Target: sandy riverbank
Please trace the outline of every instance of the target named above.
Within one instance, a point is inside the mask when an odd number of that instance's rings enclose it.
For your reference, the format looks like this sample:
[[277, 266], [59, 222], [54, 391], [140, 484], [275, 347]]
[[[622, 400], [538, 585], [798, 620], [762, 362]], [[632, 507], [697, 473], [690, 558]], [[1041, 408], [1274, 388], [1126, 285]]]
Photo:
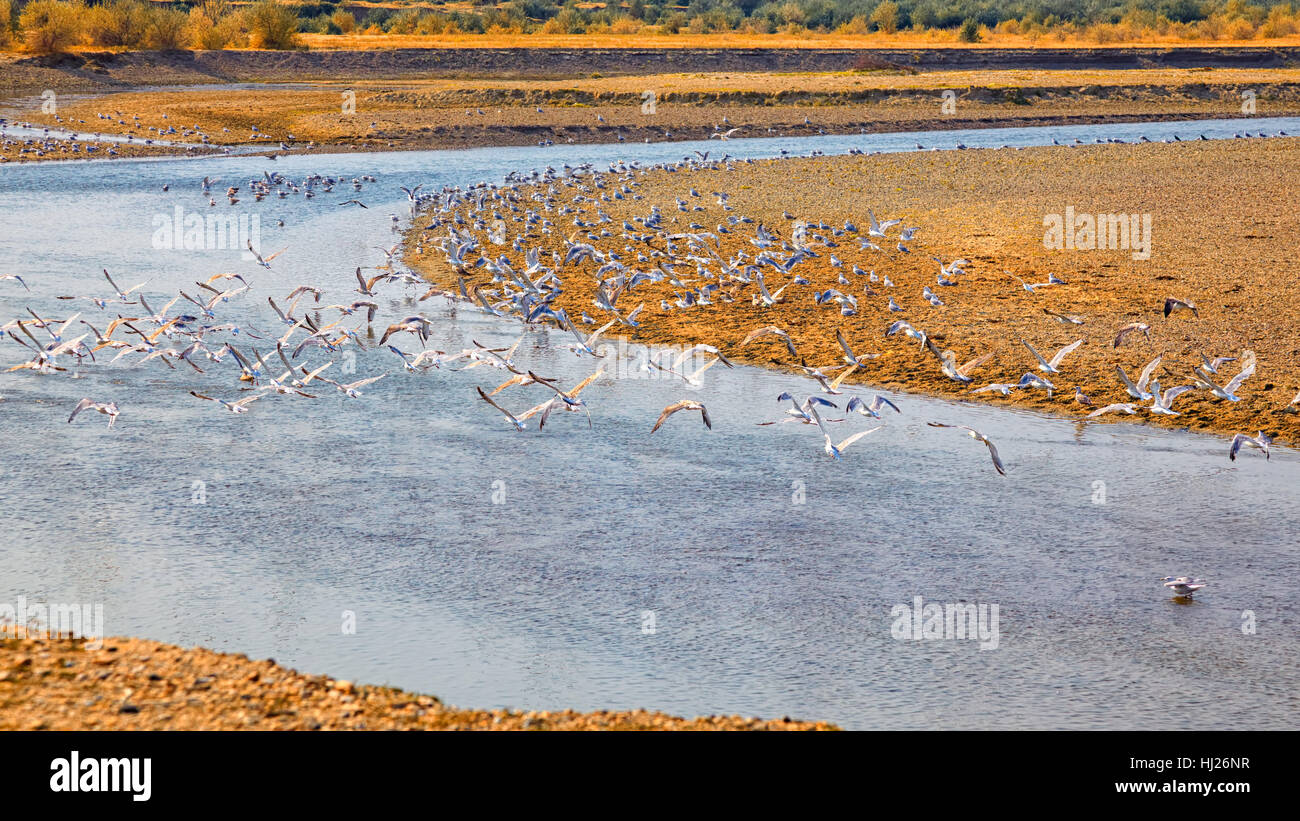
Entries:
[[[239, 88], [221, 88], [208, 79], [198, 88], [142, 89], [139, 73], [119, 67], [112, 83], [93, 88], [96, 97], [78, 97], [78, 87], [58, 91], [58, 115], [43, 112], [35, 81], [76, 80], [84, 71], [45, 68], [9, 88], [9, 116], [48, 125], [152, 138], [175, 127], [193, 141], [204, 135], [216, 146], [258, 145], [273, 153], [283, 141], [296, 152], [460, 148], [484, 146], [691, 140], [738, 127], [737, 136], [760, 137], [1234, 117], [1243, 116], [1243, 93], [1251, 92], [1256, 116], [1300, 114], [1300, 69], [1280, 67], [1188, 68], [1005, 68], [920, 70], [890, 65], [872, 70], [651, 72], [608, 75], [578, 72], [562, 78], [549, 77], [540, 58], [536, 77], [485, 68], [481, 76], [391, 80], [377, 78], [379, 72], [345, 71], [327, 81], [305, 72], [293, 88], [259, 83]], [[164, 76], [177, 83], [197, 81], [179, 70]], [[22, 160], [41, 159], [29, 151]], [[943, 93], [953, 92], [946, 107]]]
[[359, 685], [321, 675], [305, 675], [264, 660], [131, 638], [107, 638], [100, 649], [86, 649], [84, 640], [42, 639], [0, 639], [0, 730], [622, 730], [837, 730], [825, 722], [749, 719], [736, 716], [715, 716], [685, 719], [647, 711], [600, 711], [594, 713], [460, 709], [443, 704], [438, 698], [380, 686]]
[[[802, 359], [831, 373], [843, 366], [835, 332], [841, 329], [858, 354], [879, 354], [847, 382], [1022, 407], [1083, 419], [1091, 409], [1073, 401], [1076, 384], [1099, 406], [1128, 400], [1114, 369], [1119, 364], [1133, 379], [1157, 354], [1165, 357], [1155, 375], [1164, 388], [1191, 383], [1191, 369], [1207, 357], [1257, 355], [1257, 374], [1245, 382], [1235, 404], [1195, 390], [1175, 400], [1176, 417], [1114, 414], [1103, 417], [1221, 433], [1268, 431], [1281, 441], [1296, 442], [1297, 415], [1282, 412], [1300, 387], [1300, 297], [1292, 282], [1295, 169], [1300, 167], [1300, 139], [1275, 139], [957, 151], [779, 160], [636, 175], [633, 198], [597, 202], [611, 236], [577, 235], [602, 250], [620, 252], [634, 271], [649, 267], [635, 258], [652, 247], [626, 238], [618, 226], [662, 208], [662, 235], [694, 230], [715, 233], [724, 260], [743, 250], [751, 255], [758, 222], [788, 239], [795, 219], [866, 229], [868, 210], [921, 228], [908, 255], [895, 251], [896, 237], [882, 244], [886, 251], [863, 250], [850, 234], [834, 249], [813, 245], [820, 257], [797, 266], [810, 285], [791, 284], [775, 307], [752, 305], [753, 285], [729, 284], [732, 299], [704, 307], [662, 309], [684, 291], [667, 282], [642, 284], [619, 304], [625, 311], [645, 302], [638, 329], [621, 329], [643, 343], [711, 343], [735, 360], [794, 371], [799, 363], [772, 337], [741, 348], [740, 341], [753, 329], [772, 324], [787, 330]], [[1151, 258], [1134, 260], [1132, 250], [1049, 250], [1044, 246], [1045, 216], [1077, 213], [1151, 215]], [[1047, 356], [1078, 338], [1086, 341], [1062, 362], [1051, 399], [1041, 390], [975, 394], [973, 389], [995, 382], [1014, 382], [1037, 365], [1022, 339]], [[939, 348], [954, 350], [958, 363], [992, 353], [967, 386], [943, 376], [935, 359], [901, 335], [886, 339], [885, 330], [900, 318], [929, 334]], [[556, 303], [575, 317], [586, 311], [605, 321], [593, 305], [595, 264], [589, 262], [561, 270], [566, 290]], [[435, 247], [415, 252], [420, 230], [407, 235], [407, 262], [436, 282], [454, 286], [455, 276]], [[524, 242], [562, 251], [574, 217], [594, 222], [597, 210], [588, 202], [571, 215], [546, 214], [558, 224], [553, 234], [530, 233]], [[957, 287], [938, 287], [933, 257], [971, 260]], [[814, 303], [813, 294], [833, 287], [859, 299], [855, 317]], [[680, 240], [677, 274], [697, 288], [703, 280]], [[1134, 332], [1115, 348], [1116, 331], [1134, 321], [1150, 324], [1149, 337]], [[1199, 310], [1162, 314], [1167, 296], [1193, 302]], [[1045, 283], [1053, 273], [1068, 283], [1026, 291], [1006, 270], [1030, 283]], [[849, 272], [855, 264], [892, 280], [894, 288]], [[756, 222], [716, 233], [728, 216], [748, 216]], [[1082, 317], [1081, 326], [1062, 325], [1043, 309]], [[768, 268], [767, 285], [772, 292], [792, 279]], [[1237, 373], [1240, 362], [1224, 365], [1216, 379], [1221, 386]], [[920, 296], [928, 284], [945, 304], [933, 307]], [[572, 189], [558, 186], [557, 204], [571, 205]], [[466, 277], [470, 285], [489, 282], [480, 268]], [[727, 192], [732, 210], [724, 211], [713, 192]], [[703, 211], [679, 212], [677, 198]], [[493, 254], [510, 251], [483, 238]], [[844, 262], [842, 270], [831, 266], [831, 253]], [[887, 310], [890, 296], [903, 310]]]

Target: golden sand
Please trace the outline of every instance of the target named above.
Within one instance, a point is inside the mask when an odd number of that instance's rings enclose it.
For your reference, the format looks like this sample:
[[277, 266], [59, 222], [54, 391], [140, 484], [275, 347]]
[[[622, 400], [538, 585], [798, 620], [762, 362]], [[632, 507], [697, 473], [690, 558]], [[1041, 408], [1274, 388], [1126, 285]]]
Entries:
[[267, 661], [131, 638], [108, 638], [98, 649], [89, 649], [83, 640], [0, 639], [0, 730], [714, 730], [837, 730], [829, 723], [716, 716], [685, 719], [643, 710], [582, 713], [571, 711], [472, 710], [446, 706], [438, 698], [380, 686], [368, 686], [318, 675], [308, 676]]
[[[790, 286], [774, 308], [751, 305], [754, 286], [736, 287], [734, 302], [664, 312], [659, 303], [678, 294], [668, 282], [643, 285], [619, 304], [624, 311], [646, 302], [633, 338], [642, 343], [711, 343], [733, 359], [790, 371], [799, 365], [773, 337], [740, 347], [748, 331], [770, 324], [786, 329], [806, 364], [835, 369], [843, 357], [834, 332], [841, 329], [858, 354], [880, 355], [847, 381], [950, 398], [1013, 405], [1082, 419], [1090, 409], [1072, 400], [1076, 384], [1098, 405], [1129, 401], [1114, 371], [1118, 364], [1135, 380], [1147, 361], [1164, 354], [1155, 376], [1164, 388], [1187, 384], [1201, 357], [1256, 355], [1258, 373], [1244, 383], [1234, 404], [1200, 389], [1175, 400], [1176, 417], [1110, 415], [1102, 417], [1224, 433], [1265, 431], [1294, 443], [1298, 417], [1287, 408], [1300, 386], [1300, 294], [1294, 284], [1295, 186], [1300, 163], [1300, 140], [1273, 139], [956, 151], [792, 159], [642, 176], [636, 191], [645, 198], [600, 202], [614, 236], [594, 244], [623, 253], [622, 223], [661, 205], [666, 232], [686, 231], [692, 221], [711, 231], [729, 215], [746, 215], [788, 238], [793, 226], [781, 213], [838, 226], [852, 220], [865, 233], [868, 210], [921, 227], [908, 255], [897, 252], [892, 238], [881, 252], [864, 250], [851, 238], [794, 269], [813, 284]], [[1130, 250], [1048, 250], [1044, 243], [1046, 215], [1064, 215], [1068, 207], [1076, 213], [1151, 215], [1151, 258], [1136, 260]], [[1042, 390], [1013, 392], [1008, 398], [971, 390], [992, 382], [1014, 382], [1038, 365], [1021, 340], [1047, 355], [1081, 337], [1085, 344], [1064, 359], [1050, 400]], [[928, 333], [939, 348], [953, 350], [959, 363], [990, 352], [993, 359], [973, 372], [971, 386], [945, 378], [934, 358], [901, 335], [886, 339], [885, 330], [899, 318]], [[594, 264], [560, 271], [566, 289], [556, 303], [575, 317], [592, 308]], [[454, 286], [455, 277], [436, 248], [416, 255], [413, 231], [407, 238], [407, 261], [436, 282]], [[860, 303], [856, 317], [814, 304], [813, 293], [830, 287], [854, 294]], [[934, 257], [971, 260], [959, 287], [937, 287]], [[754, 225], [720, 237], [724, 259], [743, 249], [753, 255]], [[528, 239], [562, 252], [572, 217], [548, 214], [562, 230]], [[848, 273], [854, 264], [892, 279], [895, 288], [874, 285], [877, 297], [864, 294], [864, 278]], [[1150, 324], [1149, 338], [1136, 332], [1115, 348], [1116, 331], [1133, 321]], [[1162, 314], [1167, 296], [1193, 302], [1199, 311]], [[1053, 273], [1068, 283], [1025, 291], [1011, 273], [1030, 283], [1044, 283]], [[1082, 316], [1083, 326], [1063, 326], [1043, 310]], [[852, 284], [840, 286], [831, 253], [839, 257]], [[1237, 373], [1239, 363], [1227, 363], [1215, 379], [1221, 385]], [[945, 304], [934, 308], [920, 297], [928, 284]], [[709, 192], [729, 192], [732, 211], [724, 211]], [[680, 197], [704, 212], [681, 213], [674, 203]], [[773, 291], [787, 280], [769, 270], [768, 284]], [[480, 268], [468, 280], [471, 285], [487, 280]], [[678, 272], [699, 282], [687, 262]], [[890, 295], [905, 311], [886, 310]], [[559, 187], [567, 204], [574, 189]]]

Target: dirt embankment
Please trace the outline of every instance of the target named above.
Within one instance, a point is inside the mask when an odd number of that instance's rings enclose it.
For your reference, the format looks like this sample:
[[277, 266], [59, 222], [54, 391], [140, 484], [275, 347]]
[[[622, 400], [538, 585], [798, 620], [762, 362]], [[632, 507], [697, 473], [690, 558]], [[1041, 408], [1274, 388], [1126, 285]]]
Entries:
[[304, 675], [277, 665], [273, 660], [253, 661], [246, 657], [131, 638], [108, 638], [99, 649], [88, 649], [83, 640], [61, 639], [44, 640], [0, 638], [0, 730], [676, 730], [835, 730], [835, 725], [786, 719], [767, 720], [720, 716], [685, 719], [647, 711], [600, 711], [595, 713], [459, 709], [443, 704], [438, 698], [380, 686], [366, 686], [321, 675]]
[[310, 51], [268, 51], [86, 52], [48, 57], [0, 56], [0, 97], [37, 93], [43, 90], [86, 91], [133, 86], [244, 82], [282, 82], [451, 77], [553, 78], [676, 73], [759, 72], [838, 72], [859, 69], [890, 69], [907, 71], [1125, 69], [1227, 67], [1236, 68], [1276, 68], [1300, 65], [1300, 48], [1235, 47], [1033, 48], [975, 48], [953, 47], [904, 49], [738, 48], [681, 48], [643, 49], [632, 47], [589, 49], [539, 48], [470, 48]]
[[[1300, 388], [1300, 294], [1288, 273], [1294, 266], [1294, 169], [1300, 168], [1300, 140], [1290, 138], [978, 150], [790, 159], [636, 175], [636, 198], [574, 204], [566, 196], [554, 205], [576, 207], [572, 219], [636, 225], [658, 204], [664, 224], [644, 247], [624, 231], [580, 238], [630, 261], [668, 247], [667, 235], [709, 231], [709, 244], [724, 260], [758, 253], [751, 241], [760, 222], [783, 239], [791, 238], [795, 219], [839, 228], [849, 221], [860, 229], [837, 238], [837, 248], [811, 243], [819, 255], [786, 274], [767, 268], [767, 287], [784, 301], [769, 307], [752, 303], [757, 285], [725, 281], [707, 306], [675, 307], [684, 289], [667, 281], [643, 284], [619, 303], [627, 311], [645, 302], [633, 338], [646, 344], [714, 344], [731, 359], [796, 372], [802, 361], [832, 374], [844, 368], [835, 332], [840, 329], [860, 356], [876, 355], [846, 381], [958, 399], [1013, 405], [1083, 419], [1096, 406], [1135, 401], [1138, 414], [1101, 417], [1222, 433], [1265, 431], [1286, 442], [1300, 441], [1300, 407], [1290, 404]], [[1163, 389], [1192, 383], [1203, 358], [1235, 357], [1210, 377], [1222, 387], [1243, 368], [1249, 350], [1258, 365], [1231, 402], [1198, 388], [1174, 400], [1175, 417], [1148, 413], [1151, 402], [1129, 399], [1115, 370], [1118, 365], [1135, 381], [1149, 361], [1162, 357], [1153, 374]], [[1110, 222], [1108, 215], [1136, 216], [1140, 231], [1115, 247], [1089, 248], [1082, 226], [1068, 247], [1049, 247], [1046, 225], [1069, 214]], [[948, 378], [915, 341], [884, 333], [897, 320], [905, 320], [963, 363], [990, 354], [966, 385]], [[592, 308], [596, 262], [560, 270], [566, 288], [556, 303], [574, 317]], [[415, 231], [408, 234], [406, 262], [442, 285], [455, 287], [456, 277], [437, 250]], [[877, 252], [859, 245], [871, 208], [879, 219], [896, 218], [919, 229], [906, 254], [896, 250], [898, 226]], [[675, 271], [693, 289], [711, 281], [692, 261], [704, 255], [676, 241]], [[1007, 396], [974, 390], [992, 383], [1016, 383], [1028, 371], [1049, 377], [1056, 390], [1013, 390]], [[770, 324], [786, 330], [800, 355], [794, 359], [773, 339], [740, 346], [747, 333]], [[956, 287], [940, 286], [933, 257], [970, 260]], [[1056, 374], [1042, 374], [1025, 341], [1048, 358], [1077, 339], [1084, 343], [1063, 358]], [[564, 252], [568, 228], [547, 235], [530, 228], [523, 243]], [[843, 316], [834, 300], [818, 306], [813, 295], [833, 289], [857, 299], [856, 315]], [[1163, 312], [1168, 297], [1193, 303], [1198, 311]], [[467, 275], [467, 283], [493, 288], [480, 269]], [[1142, 224], [1149, 217], [1149, 258], [1142, 258]], [[1115, 344], [1118, 331], [1136, 322], [1147, 325]], [[1065, 325], [1046, 311], [1078, 318], [1080, 325]], [[634, 271], [667, 261], [658, 258], [628, 265]], [[927, 285], [942, 304], [933, 305], [921, 296]], [[735, 216], [755, 220], [719, 231]], [[1076, 384], [1094, 405], [1074, 401]], [[712, 191], [730, 195], [725, 210]], [[829, 229], [809, 229], [808, 234], [831, 236]]]

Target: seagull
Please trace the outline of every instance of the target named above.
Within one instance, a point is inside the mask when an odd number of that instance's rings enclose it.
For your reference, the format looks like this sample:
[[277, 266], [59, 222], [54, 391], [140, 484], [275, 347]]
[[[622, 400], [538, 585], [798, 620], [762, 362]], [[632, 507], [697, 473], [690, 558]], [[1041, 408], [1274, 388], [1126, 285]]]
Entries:
[[998, 473], [1005, 476], [1006, 472], [1000, 458], [997, 450], [993, 442], [987, 436], [971, 427], [960, 425], [951, 425], [939, 423], [929, 422], [926, 424], [933, 427], [949, 428], [956, 427], [967, 431], [967, 435], [976, 440], [985, 444], [990, 452], [993, 464]]
[[798, 353], [789, 336], [788, 333], [775, 326], [765, 326], [750, 332], [742, 341], [739, 345], [744, 346], [761, 337], [769, 335], [774, 335], [779, 337], [785, 342], [786, 346], [792, 357], [798, 358]]
[[1049, 400], [1055, 388], [1054, 384], [1048, 380], [1031, 372], [1025, 372], [1015, 387], [1026, 388], [1041, 388], [1047, 390]]
[[878, 358], [879, 354], [872, 354], [860, 356], [854, 354], [842, 332], [837, 328], [836, 335], [837, 339], [841, 347], [845, 354], [844, 359], [845, 363], [861, 367], [865, 365], [865, 360]]
[[1088, 413], [1088, 418], [1095, 418], [1110, 412], [1123, 412], [1130, 415], [1136, 414], [1137, 410], [1137, 406], [1132, 403], [1115, 403], [1104, 406]]
[[900, 413], [900, 409], [884, 396], [876, 395], [869, 405], [860, 398], [855, 396], [850, 399], [846, 407], [846, 411], [851, 412], [856, 410], [863, 415], [879, 419], [881, 416], [880, 412], [886, 405]]
[[1153, 404], [1148, 408], [1149, 412], [1158, 415], [1179, 416], [1178, 412], [1172, 411], [1171, 406], [1174, 399], [1188, 391], [1195, 390], [1195, 386], [1187, 385], [1170, 388], [1161, 392], [1158, 381], [1152, 382]]
[[1204, 365], [1203, 369], [1205, 372], [1217, 374], [1218, 368], [1227, 363], [1237, 361], [1237, 357], [1217, 357], [1212, 360], [1207, 357], [1201, 351], [1200, 356]]
[[250, 238], [247, 242], [248, 251], [253, 254], [258, 264], [270, 271], [269, 263], [283, 253], [287, 248], [281, 250], [264, 258], [254, 248]]
[[[651, 366], [663, 372], [683, 378], [686, 383], [694, 387], [698, 387], [702, 385], [700, 377], [707, 370], [720, 362], [729, 368], [735, 367], [718, 349], [712, 346], [701, 344], [683, 352], [674, 360], [671, 366], [664, 366], [653, 360], [648, 361]], [[716, 355], [706, 363], [690, 373], [678, 370], [685, 361], [696, 354], [701, 349]]]
[[1163, 353], [1149, 362], [1143, 370], [1136, 386], [1124, 372], [1121, 366], [1116, 365], [1116, 372], [1131, 397], [1144, 401], [1151, 398], [1153, 394], [1147, 390], [1147, 386], [1155, 370], [1159, 365], [1163, 357]]
[[843, 440], [837, 445], [833, 441], [814, 405], [809, 403], [805, 406], [824, 437], [825, 442], [824, 451], [838, 461], [841, 457], [842, 452], [850, 445], [866, 435], [878, 430], [883, 426], [879, 426], [856, 432]]
[[1141, 332], [1149, 341], [1149, 332], [1151, 328], [1150, 324], [1139, 322], [1134, 322], [1121, 327], [1114, 338], [1113, 347], [1118, 348], [1129, 334], [1136, 331]]
[[1164, 315], [1167, 319], [1172, 313], [1185, 310], [1190, 310], [1195, 316], [1199, 317], [1196, 306], [1191, 302], [1170, 297], [1165, 300], [1163, 311]]
[[96, 411], [109, 417], [108, 428], [112, 428], [115, 421], [120, 412], [116, 402], [96, 402], [88, 398], [83, 398], [75, 407], [68, 419], [69, 424], [84, 410], [91, 410]]
[[1076, 385], [1075, 390], [1074, 401], [1077, 403], [1088, 406], [1094, 405], [1093, 401], [1083, 392], [1080, 386]]
[[357, 388], [379, 381], [388, 374], [381, 374], [381, 375], [364, 379], [346, 384], [342, 384], [321, 376], [316, 377], [322, 381], [333, 385], [348, 398], [359, 399], [362, 395]]
[[1205, 580], [1187, 576], [1174, 577], [1168, 576], [1161, 579], [1165, 587], [1171, 589], [1179, 598], [1190, 598], [1207, 584]]
[[106, 269], [103, 269], [103, 273], [109, 283], [115, 290], [119, 299], [124, 302], [128, 301], [127, 297], [133, 292], [138, 290], [144, 286], [147, 282], [143, 282], [124, 291], [117, 286], [108, 273]]
[[1038, 369], [1050, 374], [1060, 373], [1059, 366], [1065, 356], [1072, 352], [1084, 343], [1084, 339], [1081, 338], [1058, 350], [1049, 362], [1041, 355], [1026, 341], [1022, 339], [1022, 343], [1040, 363]]
[[[791, 401], [792, 408], [784, 412], [791, 417], [782, 422], [797, 421], [807, 424], [813, 424], [814, 420], [810, 412], [811, 405], [818, 404], [833, 408], [839, 408], [836, 404], [822, 397], [811, 395], [806, 398], [802, 404], [798, 403], [794, 396], [788, 391], [777, 396], [777, 401]], [[771, 425], [776, 423], [770, 422], [760, 422], [759, 426]], [[842, 420], [827, 420], [831, 421], [844, 421]]]
[[700, 410], [703, 424], [711, 430], [711, 422], [706, 408], [702, 403], [692, 400], [681, 400], [664, 408], [653, 427], [651, 433], [655, 433], [670, 416], [682, 410]]
[[1193, 371], [1193, 381], [1196, 386], [1208, 390], [1216, 397], [1233, 402], [1240, 401], [1240, 397], [1235, 395], [1237, 391], [1247, 378], [1255, 374], [1255, 363], [1253, 356], [1246, 366], [1224, 386], [1221, 387], [1211, 380], [1208, 374], [1198, 368]]
[[218, 402], [228, 410], [235, 414], [239, 414], [247, 412], [249, 404], [261, 398], [265, 394], [255, 394], [233, 402], [207, 396], [190, 390], [191, 395], [204, 400]]
[[1063, 324], [1076, 325], [1083, 325], [1084, 321], [1081, 317], [1073, 315], [1069, 315], [1056, 312], [1046, 308], [1042, 308], [1043, 312], [1057, 321]]
[[736, 127], [724, 132], [717, 132], [710, 134], [710, 138], [717, 138], [723, 141], [729, 140], [734, 134], [742, 130], [742, 127]]
[[984, 364], [992, 358], [993, 354], [988, 352], [970, 360], [961, 366], [957, 366], [955, 352], [951, 350], [940, 351], [929, 339], [925, 337], [924, 342], [928, 351], [939, 360], [941, 371], [952, 380], [967, 384], [974, 380], [968, 373]]
[[509, 421], [514, 425], [517, 431], [522, 432], [526, 427], [523, 421], [517, 418], [503, 407], [494, 401], [483, 391], [481, 387], [475, 388], [483, 400], [506, 416]]
[[29, 291], [31, 290], [21, 276], [13, 274], [4, 274], [0, 276], [0, 281], [10, 280], [14, 280], [23, 285], [24, 288]]
[[1232, 440], [1229, 454], [1230, 460], [1235, 461], [1238, 452], [1242, 444], [1249, 444], [1263, 451], [1267, 461], [1270, 457], [1270, 452], [1269, 447], [1274, 439], [1260, 430], [1256, 437], [1252, 438], [1244, 434], [1236, 434]]

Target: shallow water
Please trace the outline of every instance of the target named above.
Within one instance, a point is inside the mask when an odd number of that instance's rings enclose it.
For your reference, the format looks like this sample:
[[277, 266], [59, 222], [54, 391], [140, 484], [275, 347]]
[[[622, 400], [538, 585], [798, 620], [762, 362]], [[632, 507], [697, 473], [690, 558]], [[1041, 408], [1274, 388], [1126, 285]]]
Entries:
[[[713, 368], [698, 392], [623, 364], [583, 393], [593, 415], [558, 413], [543, 432], [516, 433], [473, 392], [506, 378], [490, 368], [406, 375], [386, 350], [358, 352], [355, 378], [389, 373], [359, 400], [265, 398], [240, 417], [186, 395], [189, 389], [233, 399], [236, 369], [229, 361], [206, 372], [99, 362], [79, 377], [0, 373], [0, 601], [103, 602], [107, 631], [266, 657], [301, 670], [425, 691], [464, 706], [542, 709], [656, 708], [679, 714], [730, 713], [827, 719], [852, 728], [1166, 728], [1171, 714], [1214, 728], [1294, 727], [1300, 708], [1297, 605], [1280, 581], [1295, 573], [1300, 459], [1288, 449], [1229, 460], [1224, 439], [1123, 425], [1089, 425], [1006, 409], [890, 394], [902, 410], [836, 462], [822, 454], [820, 438], [802, 425], [756, 426], [781, 415], [778, 393], [810, 390], [811, 381], [750, 368]], [[255, 287], [218, 316], [277, 333], [264, 302], [304, 283], [327, 287], [326, 302], [349, 301], [354, 266], [380, 264], [408, 207], [399, 185], [439, 188], [560, 163], [673, 160], [718, 143], [492, 149], [446, 152], [62, 164], [0, 168], [0, 257], [34, 289], [0, 281], [0, 322], [34, 311], [63, 318], [77, 308], [101, 330], [112, 315], [54, 294], [107, 294], [102, 266], [125, 288], [145, 279], [153, 308], [218, 271], [240, 271]], [[238, 212], [261, 217], [263, 252], [288, 248], [266, 272], [234, 251], [159, 250], [152, 245], [156, 215], [209, 211], [197, 181], [206, 174], [239, 186], [268, 168], [286, 174], [376, 174], [379, 182], [307, 200], [241, 201]], [[1300, 131], [1300, 121], [1149, 124], [728, 142], [737, 157], [790, 151], [896, 150], [929, 144], [1016, 145], [1110, 136]], [[904, 641], [891, 637], [891, 607], [923, 601], [998, 604], [998, 649], [967, 640]], [[521, 328], [465, 308], [452, 318], [437, 299], [415, 306], [395, 286], [384, 293], [380, 320], [421, 310], [438, 319], [432, 347], [453, 351], [477, 342], [511, 345]], [[563, 336], [529, 332], [516, 358], [571, 385], [595, 366], [562, 347]], [[982, 445], [925, 421], [972, 424], [998, 443], [1010, 475], [997, 476]], [[1212, 580], [1193, 604], [1173, 603], [1156, 579], [1189, 572]], [[683, 412], [649, 436], [658, 409], [682, 397], [706, 402], [713, 432]], [[80, 397], [114, 398], [124, 410], [111, 433], [97, 414], [65, 422]], [[509, 389], [497, 397], [516, 411], [547, 398], [539, 388]], [[7, 341], [0, 365], [18, 364], [25, 352]], [[344, 610], [357, 614], [354, 636], [340, 629]], [[1254, 613], [1256, 633], [1242, 633], [1244, 611]], [[355, 195], [370, 207], [338, 207]], [[842, 435], [867, 427], [855, 416]]]

